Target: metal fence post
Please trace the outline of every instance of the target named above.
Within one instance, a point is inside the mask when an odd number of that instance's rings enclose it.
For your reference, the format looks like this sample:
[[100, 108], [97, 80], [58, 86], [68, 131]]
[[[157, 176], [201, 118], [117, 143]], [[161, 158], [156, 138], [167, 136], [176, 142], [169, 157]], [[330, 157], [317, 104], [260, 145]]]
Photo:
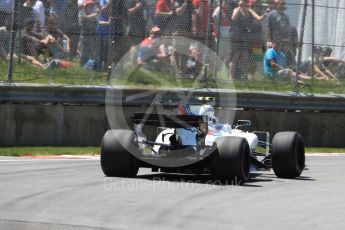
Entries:
[[303, 11], [302, 21], [300, 31], [300, 37], [298, 53], [298, 57], [296, 69], [296, 77], [294, 87], [294, 94], [297, 95], [299, 94], [299, 88], [298, 84], [299, 76], [299, 67], [301, 63], [302, 55], [303, 44], [304, 36], [305, 25], [307, 10], [308, 4], [308, 0], [304, 0]]
[[315, 56], [314, 54], [315, 38], [315, 0], [311, 0], [312, 8], [312, 35], [311, 33], [312, 39], [312, 63], [311, 61], [312, 67], [312, 86], [313, 84], [315, 72], [314, 69], [315, 59], [314, 61]]
[[[112, 64], [113, 56], [113, 38], [115, 30], [114, 32], [113, 28], [113, 22], [114, 10], [115, 10], [113, 6], [114, 5], [114, 1], [110, 1], [109, 6], [111, 13], [110, 11], [109, 20], [109, 26], [108, 43], [107, 64], [106, 62], [107, 68], [107, 83], [110, 83], [111, 76], [112, 72], [113, 62]], [[116, 62], [114, 65], [115, 66]]]
[[13, 61], [15, 45], [16, 33], [18, 29], [18, 0], [15, 0], [14, 5], [14, 10], [12, 13], [12, 17], [11, 34], [10, 47], [9, 54], [9, 58], [7, 76], [8, 81], [10, 84], [13, 80]]

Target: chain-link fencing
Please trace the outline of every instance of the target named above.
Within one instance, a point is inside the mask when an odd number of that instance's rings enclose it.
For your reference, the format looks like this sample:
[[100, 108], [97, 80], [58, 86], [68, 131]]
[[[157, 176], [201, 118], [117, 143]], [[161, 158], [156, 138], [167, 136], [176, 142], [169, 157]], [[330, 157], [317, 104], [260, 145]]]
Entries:
[[[238, 89], [274, 91], [289, 91], [311, 93], [345, 93], [344, 38], [345, 0], [335, 1], [307, 0], [129, 0], [6, 0], [10, 6], [12, 1], [14, 6], [5, 12], [5, 3], [0, 4], [1, 13], [0, 46], [1, 61], [0, 66], [0, 80], [4, 82], [25, 83], [106, 85], [113, 74], [113, 69], [120, 63], [132, 70], [131, 79], [126, 81], [127, 84], [156, 85], [145, 76], [150, 72], [163, 78], [167, 86], [174, 86], [177, 79], [186, 87], [195, 86], [195, 81], [200, 81], [199, 87], [212, 87], [220, 85], [226, 89], [234, 86]], [[178, 37], [185, 37], [189, 44], [178, 44]], [[210, 53], [204, 46], [210, 47], [214, 54]], [[124, 56], [128, 59], [120, 62]]]

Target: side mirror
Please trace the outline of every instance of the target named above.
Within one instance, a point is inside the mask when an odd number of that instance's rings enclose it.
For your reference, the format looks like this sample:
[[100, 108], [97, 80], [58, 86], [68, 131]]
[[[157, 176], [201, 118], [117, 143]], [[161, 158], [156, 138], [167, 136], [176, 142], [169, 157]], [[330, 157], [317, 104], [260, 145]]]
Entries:
[[249, 120], [238, 120], [237, 123], [236, 128], [242, 126], [250, 127], [252, 124], [253, 123]]

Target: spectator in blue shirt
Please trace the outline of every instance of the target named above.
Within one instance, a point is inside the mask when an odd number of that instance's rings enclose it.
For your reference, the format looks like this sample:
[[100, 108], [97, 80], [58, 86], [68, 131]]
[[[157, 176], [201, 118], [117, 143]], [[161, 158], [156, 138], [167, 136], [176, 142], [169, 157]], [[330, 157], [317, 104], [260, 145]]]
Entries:
[[[279, 42], [272, 42], [272, 48], [268, 49], [265, 54], [263, 66], [265, 75], [271, 78], [277, 79], [282, 79], [284, 80], [292, 78], [296, 78], [296, 72], [292, 71], [292, 70], [287, 68], [286, 65], [286, 57], [284, 53], [280, 51], [281, 45]], [[311, 77], [300, 74], [299, 77], [300, 79], [305, 80], [311, 79]]]

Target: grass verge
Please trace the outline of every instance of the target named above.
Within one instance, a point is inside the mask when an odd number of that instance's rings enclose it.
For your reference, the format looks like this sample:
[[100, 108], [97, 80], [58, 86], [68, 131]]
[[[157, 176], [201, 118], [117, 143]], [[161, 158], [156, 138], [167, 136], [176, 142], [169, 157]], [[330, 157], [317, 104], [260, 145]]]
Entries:
[[[100, 154], [100, 147], [0, 147], [0, 156], [39, 156], [60, 155], [96, 155]], [[345, 154], [345, 148], [320, 148], [308, 147], [306, 149], [306, 153], [341, 153]]]
[[100, 147], [0, 147], [0, 156], [39, 156], [60, 155], [96, 155], [100, 153]]
[[309, 147], [305, 149], [306, 153], [312, 153], [310, 154], [317, 153], [338, 153], [345, 154], [345, 148], [331, 148], [323, 147], [317, 148], [313, 147]]
[[[81, 68], [76, 60], [73, 60], [73, 67], [69, 69], [65, 69], [57, 68], [44, 70], [30, 65], [24, 62], [20, 64], [15, 63], [13, 75], [13, 83], [30, 83], [51, 84], [74, 85], [107, 85], [107, 73], [88, 70]], [[152, 71], [146, 72], [137, 68], [127, 67], [123, 71], [113, 73], [112, 78], [112, 84], [117, 85], [123, 85], [137, 87], [145, 86], [146, 87], [171, 87], [196, 88], [203, 86], [199, 83], [187, 76], [178, 79], [172, 74], [165, 71]], [[262, 91], [285, 92], [294, 90], [294, 81], [274, 81], [264, 76], [258, 72], [253, 79], [243, 80], [229, 81], [226, 73], [220, 72], [217, 76], [217, 80], [214, 81], [210, 80], [208, 86], [210, 88], [214, 88], [233, 89], [249, 91]], [[309, 94], [317, 93], [326, 94], [332, 93], [341, 94], [345, 94], [345, 79], [337, 82], [316, 80], [314, 81], [306, 81], [306, 85], [300, 85], [299, 92]], [[6, 81], [7, 63], [0, 62], [0, 81]], [[208, 79], [213, 79], [210, 75]], [[125, 73], [129, 70], [129, 74]]]

